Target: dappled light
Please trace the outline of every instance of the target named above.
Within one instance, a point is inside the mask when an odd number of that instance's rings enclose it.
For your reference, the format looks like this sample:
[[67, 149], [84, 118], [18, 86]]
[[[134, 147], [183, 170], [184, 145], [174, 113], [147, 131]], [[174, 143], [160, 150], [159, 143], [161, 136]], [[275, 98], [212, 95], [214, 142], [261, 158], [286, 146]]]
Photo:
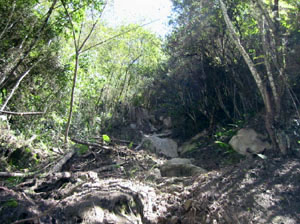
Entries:
[[56, 224], [80, 223], [115, 224], [295, 224], [300, 223], [300, 63], [300, 9], [298, 0], [243, 1], [238, 0], [33, 0], [0, 0], [0, 223], [7, 224], [31, 223]]

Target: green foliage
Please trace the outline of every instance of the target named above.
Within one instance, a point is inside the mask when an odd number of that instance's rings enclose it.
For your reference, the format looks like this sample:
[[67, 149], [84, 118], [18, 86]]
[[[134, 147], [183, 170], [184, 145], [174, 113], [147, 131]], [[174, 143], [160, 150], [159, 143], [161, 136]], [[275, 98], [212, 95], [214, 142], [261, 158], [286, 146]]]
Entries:
[[[173, 31], [164, 43], [152, 33], [137, 25], [128, 25], [115, 28], [108, 27], [100, 23], [96, 26], [95, 31], [81, 52], [75, 96], [74, 112], [70, 135], [86, 136], [107, 133], [123, 122], [132, 106], [155, 109], [160, 114], [172, 117], [175, 135], [183, 139], [189, 138], [200, 130], [207, 129], [211, 132], [220, 124], [231, 123], [244, 118], [244, 114], [260, 111], [263, 104], [249, 71], [240, 54], [230, 40], [218, 3], [210, 0], [192, 0], [186, 1], [174, 0]], [[41, 1], [32, 0], [12, 1], [0, 0], [0, 86], [1, 92], [0, 105], [6, 100], [20, 76], [35, 62], [39, 61], [22, 82], [11, 99], [6, 109], [13, 111], [45, 111], [44, 116], [12, 116], [9, 120], [12, 130], [28, 139], [35, 134], [39, 135], [35, 142], [48, 154], [48, 147], [62, 147], [62, 137], [67, 119], [74, 66], [74, 49], [70, 22], [60, 1], [55, 5], [47, 23], [45, 20], [53, 3], [49, 0]], [[280, 4], [280, 19], [277, 25], [280, 38], [287, 44], [276, 49], [284, 53], [285, 70], [290, 74], [291, 85], [296, 95], [299, 95], [299, 67], [300, 43], [299, 2], [295, 0], [282, 0]], [[250, 1], [227, 0], [228, 13], [247, 51], [262, 74], [266, 74], [263, 64], [267, 58], [262, 49], [259, 22], [256, 18], [259, 14], [255, 5]], [[65, 6], [70, 11], [77, 38], [82, 23], [84, 28], [81, 33], [81, 38], [88, 34], [93, 23], [93, 16], [102, 12], [105, 2], [101, 0], [64, 0]], [[222, 148], [227, 148], [222, 143], [236, 132], [232, 127], [218, 130], [215, 135], [218, 145]], [[25, 145], [24, 152], [34, 161], [38, 162], [38, 154]], [[24, 147], [4, 141], [5, 146], [15, 149]], [[272, 6], [264, 0], [267, 11], [273, 19]], [[277, 69], [273, 69], [275, 79], [280, 78]], [[103, 142], [110, 142], [108, 135], [103, 135]], [[7, 136], [1, 131], [1, 138]], [[11, 159], [10, 164], [17, 164]], [[85, 149], [80, 149], [83, 154]], [[6, 124], [0, 124], [4, 128]]]
[[103, 136], [102, 134], [102, 138], [105, 143], [109, 143], [111, 140], [109, 136], [104, 134]]
[[225, 153], [236, 153], [229, 144], [226, 143], [221, 141], [215, 141], [215, 144], [219, 145], [218, 146], [226, 151]]
[[132, 149], [133, 148], [133, 144], [135, 143], [131, 142], [130, 143], [128, 146], [128, 148]]
[[[143, 93], [146, 87], [151, 85], [156, 74], [155, 72], [164, 58], [165, 57], [161, 48], [161, 40], [141, 27], [134, 25], [123, 26], [115, 29], [109, 28], [99, 23], [94, 33], [90, 38], [84, 50], [92, 48], [80, 55], [80, 68], [77, 81], [77, 89], [75, 95], [76, 99], [72, 125], [74, 127], [80, 127], [79, 132], [77, 128], [76, 134], [81, 134], [85, 135], [96, 134], [101, 131], [108, 132], [111, 126], [110, 122], [120, 119], [126, 111], [126, 105], [134, 104], [137, 106], [144, 104], [146, 95]], [[64, 63], [69, 63], [73, 59], [68, 57], [72, 51], [72, 41], [63, 48], [61, 52]], [[106, 43], [96, 47], [91, 47], [104, 41]], [[70, 69], [73, 69], [72, 64], [70, 64]], [[88, 32], [88, 28], [82, 32]], [[116, 36], [118, 38], [109, 38]]]
[[79, 155], [83, 155], [88, 152], [89, 148], [87, 145], [84, 145], [78, 144], [74, 146], [79, 149], [78, 151]]
[[8, 187], [14, 187], [19, 184], [23, 182], [24, 179], [21, 177], [10, 177], [5, 180], [5, 185]]
[[214, 134], [215, 138], [219, 139], [230, 138], [236, 134], [237, 130], [237, 127], [239, 127], [234, 125], [233, 129], [232, 127], [222, 127], [220, 131], [219, 129], [215, 134], [215, 136]]
[[18, 207], [18, 203], [17, 200], [16, 200], [12, 198], [7, 201], [3, 203], [5, 204], [1, 205], [5, 208], [5, 207], [9, 207], [13, 208]]

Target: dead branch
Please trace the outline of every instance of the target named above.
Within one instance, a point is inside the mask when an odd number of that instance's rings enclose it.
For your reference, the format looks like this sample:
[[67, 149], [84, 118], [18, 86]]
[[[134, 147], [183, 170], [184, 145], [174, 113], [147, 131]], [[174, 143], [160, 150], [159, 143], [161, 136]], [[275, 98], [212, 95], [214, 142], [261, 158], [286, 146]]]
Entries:
[[[118, 143], [131, 144], [134, 146], [137, 146], [137, 144], [132, 142], [132, 141], [125, 140], [119, 139], [112, 137], [111, 136], [111, 141], [114, 142]], [[104, 138], [100, 137], [93, 137], [93, 139], [97, 139], [101, 140]]]
[[0, 172], [0, 177], [27, 177], [27, 178], [29, 177], [33, 177], [37, 172], [22, 173], [12, 172]]
[[0, 110], [0, 113], [4, 114], [15, 115], [23, 116], [24, 115], [42, 115], [46, 113], [44, 112], [16, 112], [6, 111]]
[[75, 148], [71, 150], [67, 153], [65, 155], [50, 171], [49, 173], [55, 173], [60, 172], [60, 171], [65, 163], [75, 154]]
[[111, 171], [125, 164], [125, 162], [117, 164], [114, 164], [103, 166], [99, 168], [92, 170], [92, 171], [97, 173], [107, 171]]
[[111, 149], [111, 147], [102, 145], [97, 143], [93, 143], [80, 140], [72, 138], [71, 137], [71, 141], [75, 142], [75, 143], [89, 146], [98, 148], [103, 149]]
[[136, 151], [138, 151], [143, 145], [146, 139], [144, 137], [141, 142], [138, 146], [133, 149]]

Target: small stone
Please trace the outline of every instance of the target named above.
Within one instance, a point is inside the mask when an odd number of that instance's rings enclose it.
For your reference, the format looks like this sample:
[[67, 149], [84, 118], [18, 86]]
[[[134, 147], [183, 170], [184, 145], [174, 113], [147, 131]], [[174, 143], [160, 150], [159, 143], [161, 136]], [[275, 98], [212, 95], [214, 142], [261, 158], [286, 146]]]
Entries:
[[188, 200], [184, 203], [184, 207], [185, 211], [188, 211], [192, 206], [192, 200]]
[[177, 216], [172, 216], [170, 220], [170, 224], [177, 224], [179, 219]]

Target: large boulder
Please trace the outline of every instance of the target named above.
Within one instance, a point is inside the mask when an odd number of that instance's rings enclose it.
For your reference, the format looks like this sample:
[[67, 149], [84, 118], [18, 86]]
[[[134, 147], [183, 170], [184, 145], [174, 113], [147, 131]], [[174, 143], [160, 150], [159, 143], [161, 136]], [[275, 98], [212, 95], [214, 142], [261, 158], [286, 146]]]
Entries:
[[238, 131], [237, 135], [233, 136], [229, 142], [229, 143], [234, 150], [239, 153], [247, 156], [253, 154], [258, 154], [262, 152], [267, 149], [271, 149], [271, 144], [264, 140], [265, 137], [263, 135], [259, 134], [254, 130], [249, 128], [243, 128]]
[[174, 158], [172, 159], [167, 161], [160, 167], [161, 175], [164, 177], [174, 177], [193, 176], [199, 174], [205, 173], [208, 172], [204, 169], [200, 167], [193, 165], [189, 159], [178, 158]]
[[151, 136], [145, 136], [143, 140], [143, 146], [147, 149], [159, 155], [164, 155], [171, 158], [178, 157], [178, 153], [177, 151], [178, 147], [176, 142], [174, 140], [167, 138], [161, 138], [154, 135], [149, 135]]

